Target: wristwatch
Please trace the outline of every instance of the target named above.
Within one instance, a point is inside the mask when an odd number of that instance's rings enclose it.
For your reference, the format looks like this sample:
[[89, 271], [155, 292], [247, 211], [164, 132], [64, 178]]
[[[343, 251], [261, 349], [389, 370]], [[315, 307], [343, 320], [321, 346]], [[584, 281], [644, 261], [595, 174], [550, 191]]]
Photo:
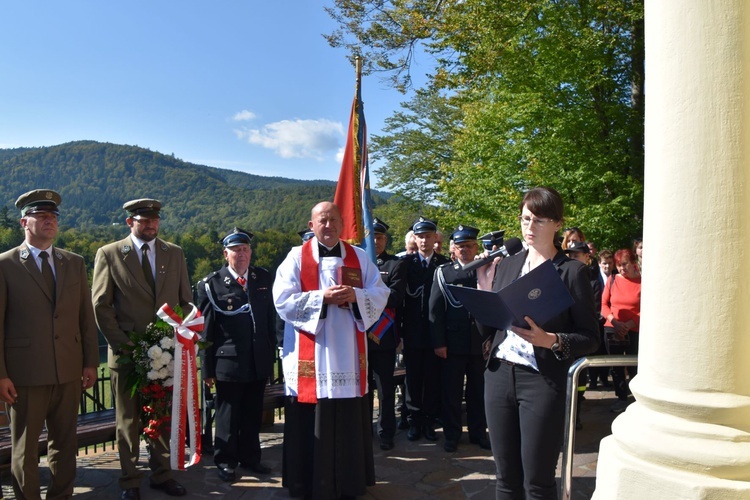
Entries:
[[560, 346], [560, 338], [558, 334], [555, 334], [556, 338], [555, 342], [551, 345], [550, 350], [554, 352], [559, 350]]

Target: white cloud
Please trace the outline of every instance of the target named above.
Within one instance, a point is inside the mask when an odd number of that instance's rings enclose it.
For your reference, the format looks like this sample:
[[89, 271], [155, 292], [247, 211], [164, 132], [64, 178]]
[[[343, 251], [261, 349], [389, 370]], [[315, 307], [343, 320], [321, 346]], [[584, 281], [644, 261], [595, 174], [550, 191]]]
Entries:
[[232, 118], [233, 121], [250, 121], [255, 119], [256, 118], [256, 114], [248, 110], [242, 110], [234, 115]]
[[282, 158], [313, 158], [317, 160], [323, 160], [332, 152], [337, 152], [341, 146], [344, 135], [344, 126], [340, 123], [324, 119], [316, 120], [309, 120], [296, 119], [292, 120], [284, 120], [268, 124], [259, 129], [249, 129], [235, 130], [237, 137], [246, 141], [251, 144], [256, 144], [273, 151]]
[[341, 163], [343, 160], [345, 152], [345, 146], [347, 145], [343, 145], [337, 150], [335, 158], [336, 158], [337, 162]]

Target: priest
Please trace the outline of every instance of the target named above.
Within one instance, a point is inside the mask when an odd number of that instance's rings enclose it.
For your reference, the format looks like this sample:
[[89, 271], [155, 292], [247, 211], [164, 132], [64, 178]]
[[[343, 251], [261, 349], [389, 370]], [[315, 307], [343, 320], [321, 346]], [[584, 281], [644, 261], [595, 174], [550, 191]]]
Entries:
[[378, 321], [391, 291], [382, 281], [377, 267], [362, 250], [340, 240], [343, 222], [338, 206], [329, 202], [321, 202], [312, 209], [309, 225], [315, 236], [301, 246], [293, 248], [278, 269], [273, 288], [274, 303], [281, 318], [294, 327], [286, 331], [283, 346], [283, 363], [286, 396], [283, 459], [283, 486], [289, 489], [290, 496], [322, 499], [363, 496], [367, 486], [375, 484], [371, 423], [368, 397], [367, 329]]

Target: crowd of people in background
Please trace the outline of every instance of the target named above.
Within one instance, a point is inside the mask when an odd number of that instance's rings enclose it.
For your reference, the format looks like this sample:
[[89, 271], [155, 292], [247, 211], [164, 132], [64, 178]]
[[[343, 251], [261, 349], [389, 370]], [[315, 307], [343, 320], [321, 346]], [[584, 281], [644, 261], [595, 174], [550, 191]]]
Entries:
[[[36, 441], [45, 419], [29, 417], [43, 409], [51, 439], [50, 463], [66, 462], [51, 469], [50, 491], [63, 496], [72, 494], [75, 460], [70, 435], [81, 390], [92, 386], [96, 376], [91, 343], [97, 326], [109, 343], [109, 365], [116, 402], [117, 436], [122, 469], [122, 499], [138, 499], [142, 473], [138, 466], [141, 402], [125, 385], [134, 367], [118, 362], [131, 332], [144, 332], [161, 304], [197, 305], [205, 320], [204, 337], [211, 342], [203, 353], [202, 380], [216, 392], [214, 460], [220, 479], [235, 482], [240, 468], [263, 476], [272, 470], [262, 463], [259, 439], [263, 394], [279, 344], [286, 388], [282, 483], [294, 498], [344, 498], [364, 495], [367, 486], [374, 484], [373, 436], [382, 451], [394, 449], [397, 429], [405, 429], [408, 441], [440, 441], [448, 454], [462, 447], [465, 418], [469, 444], [492, 452], [497, 466], [497, 498], [516, 498], [522, 491], [535, 498], [554, 498], [554, 471], [562, 441], [566, 370], [577, 357], [593, 354], [638, 354], [643, 240], [636, 239], [632, 248], [598, 250], [578, 226], [563, 229], [563, 202], [556, 190], [539, 187], [527, 192], [518, 210], [524, 250], [468, 271], [464, 266], [483, 256], [479, 229], [463, 223], [445, 233], [447, 248], [437, 221], [420, 215], [404, 237], [404, 252], [388, 254], [389, 224], [374, 218], [376, 263], [361, 250], [341, 240], [342, 215], [335, 204], [324, 201], [313, 207], [307, 229], [299, 232], [303, 244], [293, 247], [274, 275], [252, 264], [252, 232], [234, 227], [218, 242], [227, 264], [190, 288], [182, 249], [158, 238], [161, 201], [145, 198], [123, 203], [130, 235], [97, 251], [91, 297], [80, 294], [80, 279], [73, 279], [71, 271], [83, 269], [81, 258], [53, 247], [61, 198], [52, 190], [33, 190], [17, 199], [27, 240], [19, 247], [0, 255], [0, 320], [4, 326], [0, 347], [0, 399], [13, 408], [13, 487], [18, 497], [38, 498], [39, 480]], [[479, 324], [450, 290], [450, 285], [497, 291], [550, 259], [574, 299], [568, 311], [540, 325], [527, 317], [528, 326], [499, 330]], [[77, 340], [67, 347], [67, 371], [30, 377], [23, 364], [9, 362], [25, 352], [24, 334], [15, 315], [22, 309], [17, 289], [28, 288], [32, 302], [49, 305], [40, 315], [39, 331], [60, 332]], [[150, 486], [174, 497], [188, 493], [172, 476], [167, 436], [149, 439]], [[638, 371], [633, 367], [590, 370], [587, 389], [612, 386], [620, 402], [612, 410], [622, 412], [630, 401], [629, 381]], [[401, 355], [405, 372], [401, 406], [397, 408], [394, 370]], [[58, 347], [41, 343], [38, 356], [59, 357]], [[60, 330], [58, 312], [76, 313]], [[55, 413], [45, 413], [48, 401], [60, 401]], [[28, 432], [32, 434], [31, 448], [20, 439]], [[377, 420], [373, 427], [375, 393], [377, 397]], [[578, 390], [583, 401], [585, 381]]]

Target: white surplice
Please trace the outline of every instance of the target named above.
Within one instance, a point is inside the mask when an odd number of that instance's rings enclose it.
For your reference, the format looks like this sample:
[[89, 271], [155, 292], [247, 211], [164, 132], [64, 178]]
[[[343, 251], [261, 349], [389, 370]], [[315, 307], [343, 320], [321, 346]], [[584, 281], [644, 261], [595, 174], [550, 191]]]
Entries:
[[[389, 288], [382, 282], [378, 268], [361, 249], [353, 247], [360, 264], [364, 288], [355, 288], [357, 304], [362, 319], [356, 319], [352, 308], [346, 309], [331, 304], [324, 308], [323, 299], [324, 290], [338, 281], [338, 270], [345, 261], [340, 257], [323, 257], [319, 267], [319, 289], [302, 293], [300, 276], [301, 256], [301, 246], [293, 248], [278, 268], [273, 288], [274, 303], [279, 314], [286, 323], [282, 361], [285, 379], [285, 391], [287, 395], [297, 396], [299, 330], [313, 334], [315, 338], [316, 398], [348, 398], [360, 396], [360, 370], [358, 354], [356, 328], [363, 332], [379, 319], [390, 293]], [[312, 240], [313, 257], [316, 263], [320, 261], [317, 238]], [[347, 247], [341, 245], [342, 257], [346, 256]], [[367, 342], [365, 337], [365, 360]], [[325, 318], [321, 317], [325, 309]]]

